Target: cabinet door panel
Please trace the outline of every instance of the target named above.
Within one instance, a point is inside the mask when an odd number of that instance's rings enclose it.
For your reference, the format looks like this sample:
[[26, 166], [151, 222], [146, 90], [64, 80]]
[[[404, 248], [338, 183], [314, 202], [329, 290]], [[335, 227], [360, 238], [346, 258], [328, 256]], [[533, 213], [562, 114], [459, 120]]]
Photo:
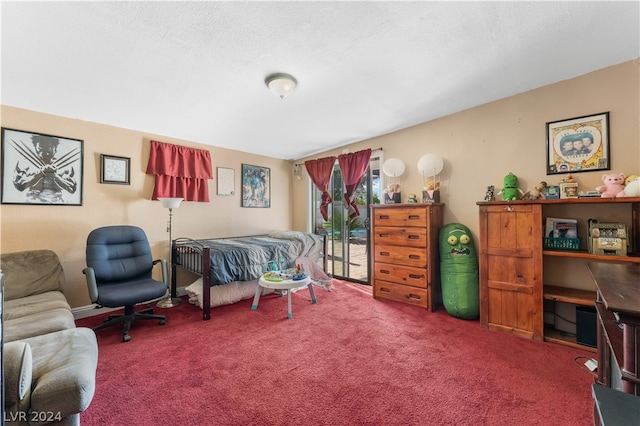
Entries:
[[[489, 211], [487, 215], [488, 229], [490, 230], [487, 235], [487, 250], [494, 251], [525, 256], [531, 256], [531, 252], [534, 245], [533, 240], [534, 236], [532, 227], [530, 206], [518, 206], [512, 211], [508, 211], [503, 208]], [[526, 209], [523, 207], [530, 207]]]
[[481, 294], [481, 324], [485, 327], [539, 340], [543, 340], [541, 244], [541, 209], [535, 205], [482, 206], [480, 214], [481, 252], [480, 256]]
[[509, 287], [504, 286], [501, 288], [526, 293], [533, 294], [534, 287], [538, 284], [535, 269], [530, 257], [500, 256], [489, 255], [487, 258], [489, 266], [487, 273], [487, 285], [490, 287], [495, 287], [501, 283]]

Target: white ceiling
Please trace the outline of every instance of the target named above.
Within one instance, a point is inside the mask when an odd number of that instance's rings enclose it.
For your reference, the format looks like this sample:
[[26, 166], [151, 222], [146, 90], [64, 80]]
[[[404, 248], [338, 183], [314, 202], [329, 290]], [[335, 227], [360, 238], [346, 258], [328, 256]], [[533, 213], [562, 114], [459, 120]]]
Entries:
[[[640, 57], [640, 2], [364, 2], [1, 2], [1, 104], [285, 159], [295, 159], [401, 129], [505, 97]], [[283, 100], [271, 95], [263, 82], [266, 76], [277, 71], [293, 74], [299, 82], [296, 92]]]

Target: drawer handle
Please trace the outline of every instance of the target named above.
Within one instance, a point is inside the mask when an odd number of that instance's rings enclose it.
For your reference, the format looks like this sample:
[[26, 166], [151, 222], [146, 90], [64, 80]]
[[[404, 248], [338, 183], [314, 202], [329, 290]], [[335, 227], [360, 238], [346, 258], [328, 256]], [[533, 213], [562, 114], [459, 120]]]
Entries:
[[418, 215], [409, 215], [408, 218], [410, 220], [416, 220], [420, 219], [420, 216]]
[[383, 233], [380, 233], [378, 234], [380, 238], [381, 237], [385, 238], [389, 237], [389, 234]]
[[413, 294], [412, 295], [411, 293], [406, 296], [408, 299], [421, 300], [421, 297], [419, 295]]
[[388, 219], [391, 217], [388, 215], [381, 215], [380, 214], [379, 219]]
[[406, 237], [410, 240], [419, 240], [420, 238], [420, 236], [418, 235], [409, 235]]
[[410, 274], [409, 273], [409, 277], [415, 279], [420, 279], [424, 277], [424, 275]]
[[390, 274], [390, 271], [382, 269], [379, 271], [379, 272], [383, 274]]
[[384, 287], [380, 287], [380, 291], [383, 292], [389, 293], [391, 292], [390, 289]]
[[409, 259], [418, 259], [418, 260], [422, 257], [419, 255], [409, 255], [409, 257], [408, 255]]
[[383, 256], [388, 256], [391, 254], [388, 252], [380, 252], [380, 255]]

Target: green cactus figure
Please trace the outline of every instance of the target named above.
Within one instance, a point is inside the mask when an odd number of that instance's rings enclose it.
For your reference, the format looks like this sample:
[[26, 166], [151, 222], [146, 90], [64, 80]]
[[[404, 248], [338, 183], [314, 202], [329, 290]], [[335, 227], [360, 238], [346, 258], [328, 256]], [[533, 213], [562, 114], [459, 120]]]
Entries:
[[523, 192], [518, 186], [518, 180], [517, 176], [510, 172], [509, 174], [504, 177], [504, 188], [498, 193], [502, 195], [502, 199], [505, 201], [518, 200], [523, 193]]
[[476, 319], [479, 315], [479, 273], [477, 253], [470, 230], [464, 225], [457, 223], [452, 223], [444, 226], [439, 233], [441, 281], [443, 304], [447, 312], [452, 316], [464, 319]]

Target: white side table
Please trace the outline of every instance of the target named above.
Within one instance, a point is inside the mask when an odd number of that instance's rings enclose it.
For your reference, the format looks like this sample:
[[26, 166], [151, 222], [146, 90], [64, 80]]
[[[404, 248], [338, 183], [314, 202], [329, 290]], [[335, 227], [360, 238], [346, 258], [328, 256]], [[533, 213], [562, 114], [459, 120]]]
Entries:
[[317, 303], [313, 287], [313, 284], [310, 277], [308, 276], [300, 280], [291, 280], [293, 279], [278, 281], [270, 281], [266, 279], [265, 280], [264, 275], [259, 278], [258, 284], [251, 309], [256, 310], [258, 306], [259, 300], [262, 292], [262, 288], [268, 288], [276, 290], [282, 290], [286, 291], [288, 299], [288, 319], [292, 318], [291, 295], [291, 290], [297, 288], [307, 286], [311, 296], [313, 304]]

